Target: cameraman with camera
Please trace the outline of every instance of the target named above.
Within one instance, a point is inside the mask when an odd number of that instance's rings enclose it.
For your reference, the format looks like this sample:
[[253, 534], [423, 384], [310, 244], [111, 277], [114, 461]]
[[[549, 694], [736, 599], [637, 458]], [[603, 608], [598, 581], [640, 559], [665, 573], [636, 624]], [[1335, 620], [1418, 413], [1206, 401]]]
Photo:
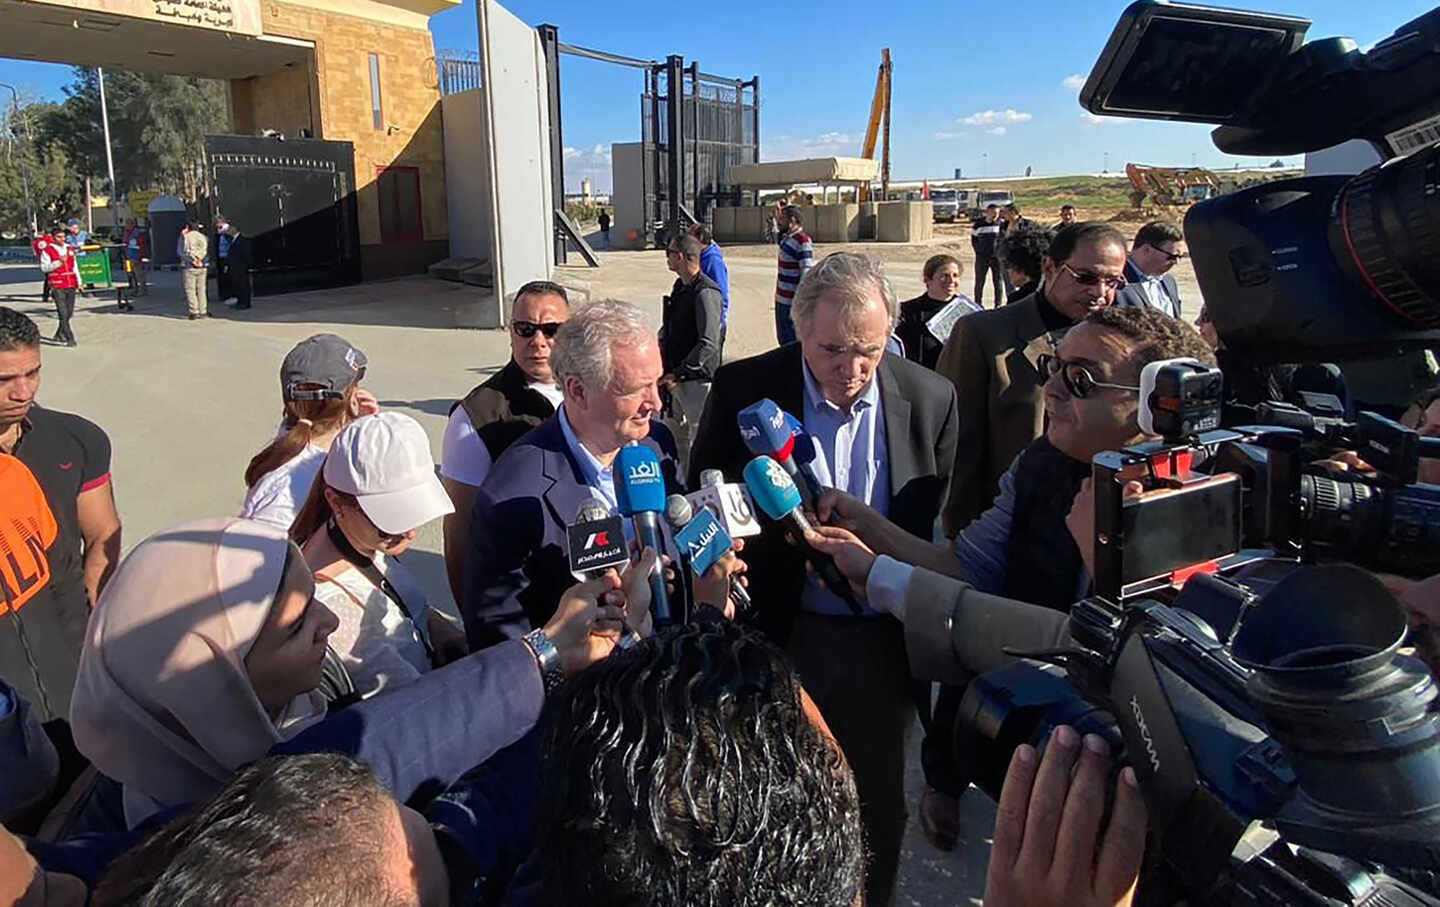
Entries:
[[957, 535], [952, 547], [924, 543], [849, 495], [830, 490], [819, 503], [820, 519], [849, 530], [879, 558], [859, 556], [850, 534], [821, 527], [820, 547], [835, 556], [857, 590], [867, 594], [874, 608], [904, 615], [916, 567], [964, 581], [978, 591], [1044, 606], [1063, 613], [1089, 586], [1088, 557], [1076, 540], [1093, 522], [1089, 490], [1090, 461], [1096, 454], [1146, 440], [1138, 426], [1140, 373], [1149, 362], [1188, 356], [1213, 365], [1213, 355], [1192, 327], [1152, 308], [1100, 308], [1066, 334], [1055, 356], [1041, 359], [1045, 371], [1044, 400], [1048, 425], [1046, 434], [1024, 450], [1001, 478], [1000, 495], [993, 506]]

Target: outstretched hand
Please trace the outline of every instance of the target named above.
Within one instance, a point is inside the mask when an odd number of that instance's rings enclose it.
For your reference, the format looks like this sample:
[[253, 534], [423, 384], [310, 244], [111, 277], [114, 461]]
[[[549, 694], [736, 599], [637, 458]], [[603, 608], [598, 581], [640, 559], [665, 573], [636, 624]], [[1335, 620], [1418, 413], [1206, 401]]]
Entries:
[[1109, 761], [1108, 745], [1097, 735], [1081, 736], [1065, 725], [1054, 730], [1042, 760], [1030, 745], [1020, 745], [1012, 757], [999, 801], [984, 898], [985, 907], [1128, 907], [1132, 902], [1145, 846], [1146, 812], [1133, 768], [1122, 769], [1108, 823], [1102, 828]]

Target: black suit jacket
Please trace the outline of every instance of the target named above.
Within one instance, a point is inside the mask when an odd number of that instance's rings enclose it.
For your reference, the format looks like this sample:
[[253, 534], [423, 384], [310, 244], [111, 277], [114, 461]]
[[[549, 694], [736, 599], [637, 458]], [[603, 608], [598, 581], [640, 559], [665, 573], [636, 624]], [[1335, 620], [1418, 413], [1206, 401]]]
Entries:
[[[476, 495], [470, 533], [471, 550], [466, 562], [465, 592], [461, 612], [472, 651], [518, 637], [551, 619], [562, 593], [577, 582], [570, 572], [566, 528], [591, 494], [579, 466], [569, 452], [557, 413], [511, 445], [492, 468]], [[668, 494], [682, 491], [677, 473], [675, 442], [667, 427], [652, 420], [650, 435], [643, 442], [659, 455]]]
[[[891, 487], [890, 520], [927, 541], [933, 537], [934, 523], [946, 497], [954, 460], [958, 421], [955, 392], [950, 382], [933, 372], [888, 352], [877, 369], [886, 428]], [[752, 457], [740, 437], [736, 419], [740, 410], [766, 396], [798, 419], [805, 413], [801, 345], [796, 343], [727, 364], [717, 372], [691, 449], [690, 484], [697, 487], [701, 469], [720, 468], [729, 481], [740, 481], [743, 468]], [[805, 575], [804, 560], [773, 525], [758, 537], [747, 540], [743, 556], [748, 564], [752, 596], [759, 610], [761, 625], [777, 639], [785, 639], [798, 605]]]

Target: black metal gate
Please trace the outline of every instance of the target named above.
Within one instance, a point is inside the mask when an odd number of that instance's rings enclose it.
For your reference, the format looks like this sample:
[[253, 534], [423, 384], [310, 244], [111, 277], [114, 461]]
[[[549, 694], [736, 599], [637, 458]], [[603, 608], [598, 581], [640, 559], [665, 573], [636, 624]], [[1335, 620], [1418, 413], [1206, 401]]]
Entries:
[[255, 292], [261, 294], [323, 288], [358, 282], [361, 278], [353, 144], [346, 142], [307, 139], [287, 140], [246, 136], [221, 135], [205, 137], [207, 172], [215, 208], [252, 240]]
[[[729, 182], [729, 172], [732, 165], [759, 162], [758, 77], [744, 81], [701, 73], [696, 62], [682, 69], [680, 57], [670, 57], [665, 64], [652, 67], [647, 74], [646, 90], [641, 99], [642, 147], [645, 164], [645, 209], [655, 227], [656, 244], [666, 243], [669, 225], [677, 223], [682, 227], [691, 220], [708, 221], [712, 210], [717, 204], [742, 205], [741, 190]], [[672, 84], [679, 85], [681, 101], [679, 121], [671, 121]], [[674, 169], [678, 169], [683, 191], [673, 198], [670, 189]], [[678, 142], [681, 166], [672, 169], [670, 148]]]

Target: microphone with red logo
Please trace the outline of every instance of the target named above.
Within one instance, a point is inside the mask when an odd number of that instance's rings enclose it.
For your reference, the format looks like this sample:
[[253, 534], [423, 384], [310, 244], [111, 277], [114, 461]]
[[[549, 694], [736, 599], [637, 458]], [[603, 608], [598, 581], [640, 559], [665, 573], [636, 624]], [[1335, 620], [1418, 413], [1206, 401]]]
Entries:
[[792, 428], [793, 419], [772, 400], [765, 398], [739, 411], [737, 421], [743, 441], [754, 456], [767, 456], [780, 465], [799, 491], [804, 507], [813, 512], [817, 505], [817, 497], [810, 483], [797, 467], [793, 457], [795, 434]]
[[579, 507], [574, 522], [566, 528], [570, 568], [576, 578], [583, 582], [600, 577], [610, 568], [620, 568], [628, 562], [628, 553], [622, 519], [617, 515], [613, 514], [607, 504], [598, 498], [592, 497]]

